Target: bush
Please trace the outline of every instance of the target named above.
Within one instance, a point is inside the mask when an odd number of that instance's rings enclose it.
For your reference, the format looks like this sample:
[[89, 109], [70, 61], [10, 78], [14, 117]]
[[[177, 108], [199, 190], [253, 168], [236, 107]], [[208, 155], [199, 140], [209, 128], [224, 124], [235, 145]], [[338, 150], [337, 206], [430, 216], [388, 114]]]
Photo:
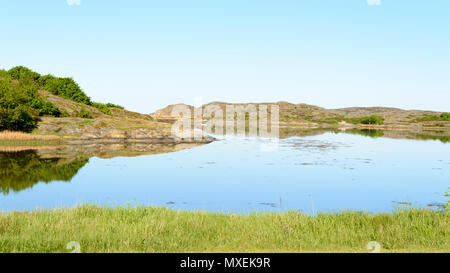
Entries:
[[88, 110], [87, 109], [82, 107], [80, 110], [81, 111], [76, 111], [75, 114], [77, 117], [91, 119], [93, 118], [92, 113]]
[[41, 81], [40, 80], [40, 84], [46, 84], [42, 87], [50, 92], [54, 94], [70, 100], [88, 105], [92, 105], [91, 99], [84, 93], [76, 82], [71, 78], [56, 78], [52, 76], [44, 76], [48, 78], [46, 78]]
[[61, 113], [60, 117], [70, 117], [70, 114], [65, 110], [64, 109]]
[[92, 103], [92, 106], [96, 108], [103, 113], [108, 115], [112, 115], [112, 113], [110, 109], [105, 105], [100, 103]]
[[365, 124], [383, 124], [384, 122], [384, 117], [376, 115], [370, 115], [372, 116], [361, 117], [360, 119], [360, 123]]
[[0, 107], [7, 109], [13, 109], [21, 105], [30, 107], [37, 110], [37, 115], [41, 115], [60, 116], [60, 110], [50, 102], [41, 97], [37, 92], [37, 87], [33, 85], [16, 86], [14, 87], [6, 81], [0, 81]]
[[37, 120], [34, 116], [32, 111], [29, 105], [30, 99], [28, 95], [28, 89], [20, 88], [13, 88], [10, 83], [6, 80], [0, 80], [0, 130], [8, 130], [25, 131], [29, 131], [36, 126]]
[[0, 70], [0, 81], [5, 81], [9, 82], [11, 81], [11, 77], [8, 72], [4, 70]]
[[0, 81], [0, 107], [2, 107], [8, 109], [12, 109], [18, 107], [16, 106], [27, 104], [29, 100], [29, 98], [26, 93], [24, 89], [13, 88], [10, 83], [9, 83], [5, 81]]
[[[44, 89], [54, 94], [70, 100], [88, 105], [92, 105], [91, 99], [85, 94], [77, 83], [71, 78], [58, 78], [51, 75], [47, 75], [43, 76], [25, 67], [21, 66], [17, 66], [7, 71], [7, 75], [8, 75], [10, 79], [19, 81], [19, 86], [32, 86], [35, 88], [34, 92], [39, 88]], [[0, 74], [1, 78], [5, 78], [5, 70]]]
[[106, 106], [110, 108], [114, 108], [123, 109], [125, 108], [122, 106], [111, 103], [106, 103]]
[[426, 114], [419, 118], [417, 118], [417, 121], [450, 121], [450, 113], [444, 112], [446, 113], [442, 113], [440, 116], [433, 114]]
[[444, 112], [446, 113], [442, 113], [440, 116], [441, 119], [446, 121], [450, 121], [450, 113]]
[[32, 130], [36, 126], [38, 119], [33, 116], [29, 108], [25, 106], [21, 105], [13, 109], [0, 108], [0, 130], [6, 130], [23, 131], [28, 132]]
[[50, 102], [48, 101], [43, 100], [42, 98], [39, 98], [32, 102], [31, 106], [34, 108], [39, 110], [39, 115], [41, 116], [45, 115], [49, 116], [60, 117], [61, 115], [61, 111], [55, 106]]
[[17, 66], [9, 70], [8, 73], [14, 81], [15, 80], [26, 80], [33, 81], [37, 80], [40, 76], [41, 75], [25, 67], [21, 66]]
[[42, 76], [37, 79], [36, 82], [41, 89], [45, 89], [46, 85], [51, 81], [57, 78], [52, 75], [44, 75], [46, 76]]

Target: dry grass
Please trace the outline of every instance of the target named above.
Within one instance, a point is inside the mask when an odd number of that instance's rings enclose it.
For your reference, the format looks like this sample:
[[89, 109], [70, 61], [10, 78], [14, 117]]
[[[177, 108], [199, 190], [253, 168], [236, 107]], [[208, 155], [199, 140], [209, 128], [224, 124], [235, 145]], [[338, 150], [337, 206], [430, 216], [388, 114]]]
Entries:
[[4, 132], [0, 132], [0, 140], [5, 140], [22, 141], [37, 140], [41, 141], [52, 140], [58, 140], [61, 138], [60, 137], [52, 135], [35, 135], [21, 132], [7, 131], [2, 131]]

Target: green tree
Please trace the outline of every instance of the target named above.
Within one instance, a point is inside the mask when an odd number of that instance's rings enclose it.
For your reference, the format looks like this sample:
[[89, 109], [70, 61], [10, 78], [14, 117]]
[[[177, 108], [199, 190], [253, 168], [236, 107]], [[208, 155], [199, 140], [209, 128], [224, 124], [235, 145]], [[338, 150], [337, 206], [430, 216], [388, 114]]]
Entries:
[[0, 130], [6, 130], [23, 131], [28, 132], [32, 130], [36, 126], [38, 119], [33, 116], [29, 108], [23, 105], [21, 105], [13, 109], [0, 108]]
[[27, 93], [22, 90], [18, 90], [18, 88], [13, 88], [10, 83], [9, 83], [5, 81], [0, 81], [0, 107], [6, 108], [8, 109], [18, 107], [16, 106], [27, 104], [29, 99], [27, 96]]
[[383, 124], [384, 122], [384, 117], [376, 115], [370, 115], [372, 116], [361, 117], [360, 119], [360, 123], [365, 124]]
[[40, 96], [37, 92], [37, 87], [33, 85], [16, 86], [14, 87], [10, 84], [4, 81], [0, 81], [0, 107], [8, 109], [13, 109], [21, 105], [30, 107], [36, 110], [38, 115], [47, 115], [59, 117], [61, 113], [58, 108], [51, 103]]

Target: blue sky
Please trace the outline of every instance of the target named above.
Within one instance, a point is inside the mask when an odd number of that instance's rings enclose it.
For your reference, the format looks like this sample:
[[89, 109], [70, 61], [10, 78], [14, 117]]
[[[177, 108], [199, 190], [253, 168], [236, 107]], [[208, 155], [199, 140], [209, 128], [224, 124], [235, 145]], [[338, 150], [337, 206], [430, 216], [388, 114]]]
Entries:
[[185, 102], [193, 105], [195, 98], [201, 97], [204, 103], [212, 101], [245, 102], [284, 101], [313, 104], [329, 108], [357, 106], [389, 106], [410, 109], [450, 110], [450, 0], [440, 0], [225, 0], [80, 0], [54, 0], [0, 0], [0, 67], [6, 69], [19, 65], [27, 66], [40, 73], [73, 77], [88, 95], [97, 101], [121, 104], [132, 110], [148, 113], [172, 103]]

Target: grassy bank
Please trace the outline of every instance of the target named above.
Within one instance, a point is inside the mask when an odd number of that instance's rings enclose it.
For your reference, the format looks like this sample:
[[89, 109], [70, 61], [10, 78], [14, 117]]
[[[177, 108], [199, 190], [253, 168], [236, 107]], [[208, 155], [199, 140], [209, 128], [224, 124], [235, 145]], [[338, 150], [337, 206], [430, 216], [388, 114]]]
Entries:
[[80, 242], [81, 252], [368, 252], [366, 246], [369, 241], [377, 241], [382, 245], [382, 252], [449, 252], [450, 218], [448, 213], [414, 209], [397, 211], [389, 214], [371, 214], [352, 212], [346, 212], [334, 214], [323, 214], [313, 217], [295, 212], [242, 215], [176, 211], [160, 208], [145, 207], [131, 208], [104, 208], [88, 205], [73, 209], [49, 210], [32, 213], [8, 213], [0, 216], [0, 252], [67, 252], [66, 247], [70, 241]]

